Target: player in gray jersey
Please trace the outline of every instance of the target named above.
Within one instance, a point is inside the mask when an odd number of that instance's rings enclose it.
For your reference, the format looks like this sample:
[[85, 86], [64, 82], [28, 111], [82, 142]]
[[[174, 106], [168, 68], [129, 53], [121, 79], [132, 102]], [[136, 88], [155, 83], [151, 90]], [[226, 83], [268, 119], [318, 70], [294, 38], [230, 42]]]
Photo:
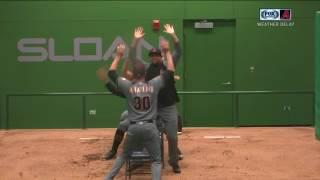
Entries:
[[108, 75], [126, 97], [128, 109], [128, 117], [130, 124], [125, 141], [123, 153], [119, 156], [117, 158], [110, 172], [105, 178], [107, 180], [113, 179], [115, 177], [126, 160], [135, 148], [143, 146], [148, 151], [152, 158], [152, 163], [151, 167], [153, 180], [157, 180], [161, 179], [161, 154], [159, 133], [155, 123], [157, 114], [158, 94], [160, 89], [171, 83], [174, 83], [174, 66], [171, 53], [169, 50], [169, 43], [164, 40], [160, 42], [164, 54], [168, 60], [167, 71], [165, 71], [160, 75], [148, 81], [145, 81], [145, 77], [146, 69], [144, 64], [140, 63], [136, 63], [133, 67], [133, 82], [117, 75], [116, 70], [125, 48], [123, 44], [117, 47], [117, 54], [112, 63], [109, 69]]
[[[178, 160], [183, 157], [178, 147], [177, 127], [178, 117], [176, 103], [179, 102], [179, 99], [176, 88], [174, 83], [172, 83], [163, 88], [159, 93], [158, 110], [158, 114], [164, 125], [164, 131], [167, 136], [168, 143], [168, 147], [169, 163], [176, 174], [181, 172]], [[148, 65], [145, 78], [148, 81], [161, 74], [162, 72], [167, 70], [167, 66], [165, 62], [166, 57], [161, 53], [161, 49], [153, 48], [149, 51], [149, 55], [152, 63]], [[173, 54], [173, 62], [175, 66], [177, 64], [181, 55], [181, 50], [179, 40], [175, 33], [172, 25], [166, 24], [164, 27], [164, 31], [172, 36], [174, 43], [175, 50]], [[138, 27], [135, 29], [133, 41], [129, 53], [129, 58], [132, 62], [133, 66], [136, 62], [136, 50], [138, 43], [144, 36], [144, 31], [142, 27]]]

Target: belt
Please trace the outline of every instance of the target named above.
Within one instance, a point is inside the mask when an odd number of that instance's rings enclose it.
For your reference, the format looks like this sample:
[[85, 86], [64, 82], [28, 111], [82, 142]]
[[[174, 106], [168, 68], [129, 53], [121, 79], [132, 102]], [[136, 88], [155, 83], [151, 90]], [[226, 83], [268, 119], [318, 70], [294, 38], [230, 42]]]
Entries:
[[147, 123], [152, 123], [155, 121], [151, 120], [143, 120], [141, 121], [130, 121], [130, 124], [140, 124], [141, 125]]

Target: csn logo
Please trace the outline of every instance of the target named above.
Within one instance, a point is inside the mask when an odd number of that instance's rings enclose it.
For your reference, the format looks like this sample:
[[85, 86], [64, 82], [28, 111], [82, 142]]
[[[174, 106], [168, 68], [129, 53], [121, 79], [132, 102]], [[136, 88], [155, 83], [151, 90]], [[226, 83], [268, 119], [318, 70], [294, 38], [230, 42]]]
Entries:
[[260, 9], [260, 20], [263, 21], [290, 21], [292, 17], [291, 9]]

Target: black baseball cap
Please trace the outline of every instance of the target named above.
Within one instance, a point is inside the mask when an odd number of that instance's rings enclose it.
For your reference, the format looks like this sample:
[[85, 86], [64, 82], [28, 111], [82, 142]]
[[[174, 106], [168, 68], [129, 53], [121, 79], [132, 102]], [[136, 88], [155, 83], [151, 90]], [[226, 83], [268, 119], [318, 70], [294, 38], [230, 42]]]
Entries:
[[157, 48], [152, 48], [149, 52], [149, 56], [155, 55], [162, 56], [161, 54], [161, 50]]

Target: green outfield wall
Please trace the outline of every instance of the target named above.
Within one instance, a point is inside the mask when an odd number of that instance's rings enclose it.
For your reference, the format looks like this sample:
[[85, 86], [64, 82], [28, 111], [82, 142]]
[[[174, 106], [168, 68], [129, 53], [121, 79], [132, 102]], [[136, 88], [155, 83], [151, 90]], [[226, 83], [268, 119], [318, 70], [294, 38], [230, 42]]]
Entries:
[[[5, 129], [38, 128], [93, 128], [116, 127], [118, 123], [120, 114], [125, 109], [124, 100], [109, 94], [104, 87], [97, 79], [95, 73], [96, 69], [110, 64], [115, 46], [119, 42], [131, 43], [134, 27], [141, 26], [145, 27], [146, 34], [138, 54], [144, 62], [149, 62], [147, 54], [149, 48], [158, 46], [160, 38], [171, 39], [168, 35], [152, 29], [152, 21], [159, 18], [161, 26], [167, 23], [173, 24], [180, 39], [183, 50], [183, 55], [177, 67], [177, 74], [182, 78], [176, 83], [181, 99], [178, 105], [179, 112], [183, 117], [185, 126], [227, 127], [234, 126], [313, 126], [315, 117], [314, 105], [315, 101], [315, 24], [315, 12], [320, 9], [320, 1], [191, 1], [0, 1], [0, 119], [0, 128]], [[195, 28], [196, 23], [204, 26], [212, 23], [214, 28]], [[319, 105], [317, 109], [317, 122], [319, 122]], [[319, 125], [316, 132], [319, 138]], [[319, 104], [319, 95], [316, 100]]]

